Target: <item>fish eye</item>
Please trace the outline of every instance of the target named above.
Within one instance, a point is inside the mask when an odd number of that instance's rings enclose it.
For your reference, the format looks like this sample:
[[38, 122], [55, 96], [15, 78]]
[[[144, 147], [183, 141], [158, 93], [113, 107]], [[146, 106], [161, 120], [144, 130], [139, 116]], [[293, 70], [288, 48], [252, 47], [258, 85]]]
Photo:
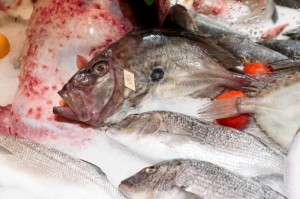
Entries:
[[145, 171], [147, 174], [151, 174], [156, 172], [156, 170], [157, 170], [155, 166], [152, 166], [147, 168], [146, 167]]
[[157, 82], [164, 77], [164, 70], [161, 68], [154, 68], [151, 73], [150, 75], [151, 81], [156, 82]]
[[105, 63], [98, 63], [94, 65], [93, 70], [95, 73], [96, 74], [99, 76], [103, 76], [107, 74], [109, 70], [109, 66]]

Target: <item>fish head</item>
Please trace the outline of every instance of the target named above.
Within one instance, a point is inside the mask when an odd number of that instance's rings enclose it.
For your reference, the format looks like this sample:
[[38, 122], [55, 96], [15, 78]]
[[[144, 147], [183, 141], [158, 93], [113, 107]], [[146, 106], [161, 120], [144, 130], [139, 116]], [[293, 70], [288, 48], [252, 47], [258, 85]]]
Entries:
[[126, 118], [119, 122], [113, 125], [106, 131], [106, 135], [113, 140], [118, 143], [122, 145], [126, 146], [130, 145], [131, 147], [136, 148], [140, 147], [139, 142], [135, 142], [138, 140], [142, 140], [146, 139], [150, 141], [149, 139], [159, 136], [160, 132], [156, 131], [161, 127], [161, 119], [162, 119], [159, 113], [160, 112], [144, 112], [146, 113], [137, 114], [133, 114], [126, 117]]
[[114, 100], [116, 90], [114, 89], [117, 84], [118, 79], [116, 77], [113, 69], [109, 61], [106, 56], [101, 55], [89, 62], [85, 68], [83, 68], [77, 72], [73, 76], [64, 86], [58, 93], [63, 99], [67, 106], [54, 107], [54, 113], [65, 117], [73, 120], [77, 120], [83, 122], [96, 126], [109, 114], [113, 107], [107, 108], [110, 100]]
[[181, 161], [172, 160], [174, 161], [164, 161], [152, 166], [143, 169], [134, 175], [122, 181], [120, 185], [119, 184], [119, 189], [126, 197], [134, 199], [141, 198], [164, 198], [163, 196], [173, 195], [172, 192], [173, 187], [176, 186], [177, 176], [179, 175], [181, 166]]

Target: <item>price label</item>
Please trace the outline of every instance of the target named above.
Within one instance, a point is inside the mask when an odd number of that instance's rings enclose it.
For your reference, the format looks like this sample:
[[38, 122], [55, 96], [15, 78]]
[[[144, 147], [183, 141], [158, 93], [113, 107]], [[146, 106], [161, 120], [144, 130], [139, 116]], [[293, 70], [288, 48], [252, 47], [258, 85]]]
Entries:
[[124, 69], [124, 78], [125, 86], [130, 89], [134, 91], [136, 90], [135, 85], [135, 79], [134, 74]]

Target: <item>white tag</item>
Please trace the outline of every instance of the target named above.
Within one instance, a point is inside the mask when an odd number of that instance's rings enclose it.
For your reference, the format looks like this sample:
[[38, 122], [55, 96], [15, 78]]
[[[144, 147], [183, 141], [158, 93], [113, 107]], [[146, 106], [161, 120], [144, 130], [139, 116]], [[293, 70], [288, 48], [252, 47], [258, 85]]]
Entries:
[[124, 69], [124, 78], [125, 86], [130, 89], [134, 91], [136, 90], [135, 87], [135, 81], [134, 74]]

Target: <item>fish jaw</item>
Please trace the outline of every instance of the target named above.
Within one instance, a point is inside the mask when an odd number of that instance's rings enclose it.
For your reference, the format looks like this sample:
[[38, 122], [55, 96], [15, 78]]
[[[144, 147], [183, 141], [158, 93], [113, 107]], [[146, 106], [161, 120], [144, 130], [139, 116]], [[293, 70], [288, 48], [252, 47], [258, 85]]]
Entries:
[[93, 62], [88, 64], [85, 68], [77, 72], [68, 82], [58, 93], [63, 99], [67, 104], [67, 106], [59, 107], [54, 107], [53, 112], [69, 119], [78, 121], [86, 123], [90, 125], [98, 127], [102, 125], [105, 120], [113, 114], [115, 110], [119, 107], [123, 100], [124, 87], [120, 85], [119, 81], [121, 77], [118, 74], [113, 68], [107, 73], [103, 76], [98, 76], [92, 73], [92, 69], [95, 65]]
[[122, 194], [126, 196], [125, 197], [133, 199], [150, 198], [148, 199], [154, 198], [153, 194], [149, 191], [140, 191], [142, 192], [132, 191], [132, 189], [133, 185], [127, 180], [123, 180], [119, 186], [119, 189]]

